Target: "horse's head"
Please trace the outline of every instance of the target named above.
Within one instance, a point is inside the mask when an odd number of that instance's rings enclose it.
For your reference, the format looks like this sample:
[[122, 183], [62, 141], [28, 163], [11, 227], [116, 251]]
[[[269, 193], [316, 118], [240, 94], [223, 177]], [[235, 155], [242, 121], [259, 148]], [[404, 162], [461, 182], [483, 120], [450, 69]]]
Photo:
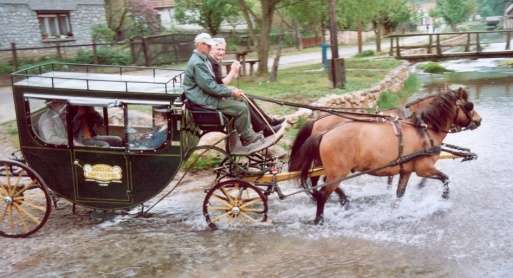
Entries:
[[456, 132], [461, 131], [467, 129], [473, 130], [480, 126], [481, 121], [481, 117], [474, 109], [474, 105], [468, 98], [468, 93], [461, 87], [455, 91], [449, 92], [454, 95], [456, 99], [456, 110], [455, 117], [452, 124], [451, 129], [452, 132]]
[[479, 115], [474, 109], [473, 103], [469, 101], [467, 92], [461, 88], [457, 90], [452, 90], [445, 93], [438, 94], [425, 108], [420, 111], [422, 121], [428, 125], [433, 130], [437, 132], [457, 132], [468, 129], [475, 129], [480, 125], [481, 119]]

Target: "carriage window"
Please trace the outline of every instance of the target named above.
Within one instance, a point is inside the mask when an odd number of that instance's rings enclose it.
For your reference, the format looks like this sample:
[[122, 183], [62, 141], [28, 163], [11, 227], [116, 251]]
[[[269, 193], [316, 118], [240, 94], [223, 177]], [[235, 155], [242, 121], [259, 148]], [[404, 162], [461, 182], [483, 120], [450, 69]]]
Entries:
[[32, 99], [27, 99], [29, 105], [30, 119], [33, 132], [43, 142], [48, 144], [55, 145], [68, 146], [68, 140], [66, 119], [67, 115], [67, 105], [65, 101]]
[[124, 126], [124, 116], [123, 109], [118, 107], [109, 108], [105, 107], [85, 106], [75, 106], [70, 107], [71, 119], [71, 130], [73, 133], [74, 144], [77, 146], [91, 147], [112, 148], [123, 148]]
[[130, 149], [142, 149], [140, 150], [149, 149], [157, 149], [165, 144], [168, 140], [168, 116], [169, 106], [128, 105], [128, 125], [127, 129], [128, 139]]

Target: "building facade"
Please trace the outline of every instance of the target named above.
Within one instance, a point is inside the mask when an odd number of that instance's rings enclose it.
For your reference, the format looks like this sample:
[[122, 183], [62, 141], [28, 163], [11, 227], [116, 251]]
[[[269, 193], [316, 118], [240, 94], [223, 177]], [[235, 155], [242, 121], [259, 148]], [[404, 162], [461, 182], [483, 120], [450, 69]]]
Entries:
[[20, 0], [14, 1], [0, 0], [0, 39], [0, 48], [9, 48], [12, 42], [16, 43], [17, 47], [38, 47], [55, 45], [56, 43], [63, 44], [88, 44], [92, 42], [92, 27], [97, 24], [106, 24], [104, 0]]

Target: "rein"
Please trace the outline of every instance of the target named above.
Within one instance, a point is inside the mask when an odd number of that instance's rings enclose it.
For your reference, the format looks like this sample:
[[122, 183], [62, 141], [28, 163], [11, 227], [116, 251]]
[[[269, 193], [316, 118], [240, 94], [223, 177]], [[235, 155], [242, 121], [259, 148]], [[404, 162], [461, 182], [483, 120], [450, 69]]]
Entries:
[[362, 108], [334, 108], [323, 106], [319, 106], [304, 104], [297, 103], [293, 102], [278, 100], [271, 98], [251, 95], [247, 95], [248, 97], [266, 102], [273, 103], [280, 105], [299, 108], [303, 108], [311, 110], [325, 112], [345, 118], [355, 120], [359, 120], [358, 118], [354, 118], [350, 116], [362, 117], [377, 118], [395, 118], [388, 115], [375, 114], [369, 113], [364, 113], [348, 111], [346, 110], [362, 110]]

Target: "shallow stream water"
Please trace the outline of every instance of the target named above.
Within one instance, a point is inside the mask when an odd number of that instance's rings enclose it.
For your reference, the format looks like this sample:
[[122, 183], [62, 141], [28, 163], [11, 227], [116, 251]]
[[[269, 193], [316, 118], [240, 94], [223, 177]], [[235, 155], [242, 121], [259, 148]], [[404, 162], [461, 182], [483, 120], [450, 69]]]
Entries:
[[[189, 190], [207, 184], [209, 180], [199, 179], [158, 206], [152, 218], [117, 217], [111, 221], [98, 225], [84, 223], [84, 216], [61, 213], [61, 219], [50, 218], [49, 222], [57, 221], [53, 228], [44, 228], [37, 234], [28, 239], [14, 241], [0, 238], [0, 277], [58, 277], [62, 276], [139, 277], [167, 276], [172, 277], [365, 277], [510, 277], [513, 269], [513, 159], [510, 154], [513, 132], [511, 120], [513, 112], [513, 72], [497, 68], [498, 60], [448, 62], [443, 64], [458, 72], [442, 77], [420, 75], [426, 88], [413, 98], [420, 97], [446, 80], [467, 85], [476, 109], [483, 118], [482, 125], [477, 130], [448, 135], [446, 142], [470, 148], [479, 155], [478, 160], [463, 163], [445, 160], [438, 163], [440, 169], [450, 176], [451, 199], [441, 200], [441, 183], [431, 180], [422, 190], [416, 187], [419, 178], [412, 177], [403, 200], [396, 209], [392, 205], [395, 199], [395, 184], [391, 189], [386, 187], [386, 179], [366, 176], [346, 182], [344, 187], [351, 199], [351, 207], [345, 211], [333, 200], [327, 204], [324, 226], [309, 225], [315, 213], [315, 204], [305, 195], [297, 195], [283, 201], [271, 197], [269, 216], [271, 223], [266, 225], [238, 227], [228, 230], [208, 231], [201, 210], [204, 193], [200, 190]], [[293, 185], [284, 184], [282, 188], [289, 192], [295, 189]]]

